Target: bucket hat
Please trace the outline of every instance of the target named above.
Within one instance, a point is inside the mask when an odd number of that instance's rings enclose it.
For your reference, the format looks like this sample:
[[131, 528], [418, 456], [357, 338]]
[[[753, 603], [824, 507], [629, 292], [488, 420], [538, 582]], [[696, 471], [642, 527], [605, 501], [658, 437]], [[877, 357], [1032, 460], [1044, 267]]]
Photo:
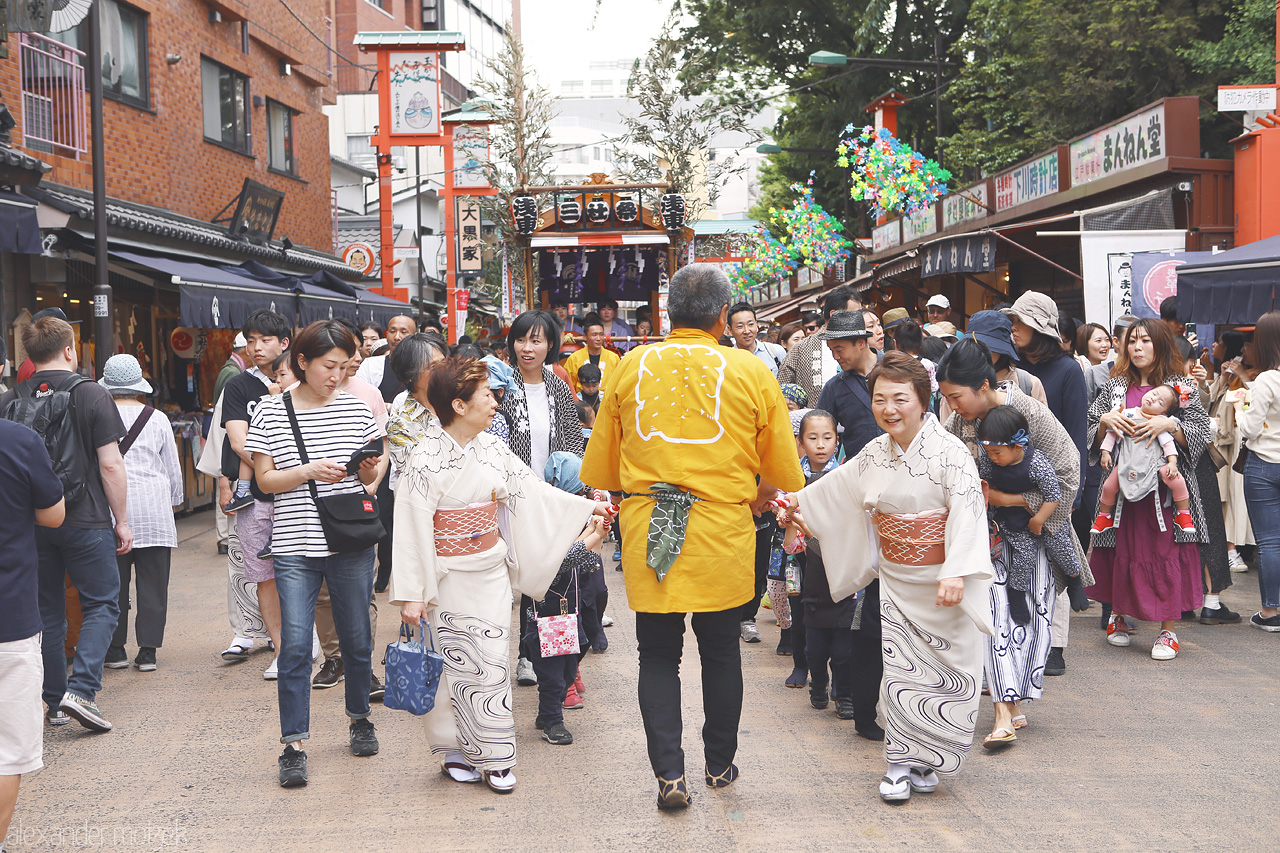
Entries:
[[110, 357], [104, 365], [102, 377], [98, 383], [112, 394], [151, 394], [153, 389], [143, 376], [140, 364], [134, 356], [127, 354], [118, 354]]

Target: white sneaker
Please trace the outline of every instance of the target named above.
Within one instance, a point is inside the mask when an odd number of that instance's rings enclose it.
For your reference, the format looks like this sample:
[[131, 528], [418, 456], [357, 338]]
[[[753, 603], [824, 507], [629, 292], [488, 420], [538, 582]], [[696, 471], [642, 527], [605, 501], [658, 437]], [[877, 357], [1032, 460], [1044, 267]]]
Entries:
[[538, 683], [536, 674], [529, 660], [525, 658], [519, 658], [516, 672], [517, 684], [521, 686], [533, 686]]
[[1152, 649], [1152, 657], [1154, 660], [1165, 661], [1175, 659], [1179, 650], [1179, 645], [1177, 639], [1176, 634], [1167, 630], [1162, 630]]
[[1118, 647], [1128, 647], [1131, 641], [1130, 634], [1130, 627], [1127, 622], [1121, 617], [1113, 614], [1107, 629], [1107, 641], [1110, 645]]
[[1228, 562], [1229, 570], [1233, 573], [1242, 573], [1247, 572], [1248, 568], [1246, 563], [1235, 549], [1228, 550]]
[[272, 659], [273, 660], [272, 664], [264, 671], [263, 675], [264, 679], [272, 681], [277, 680], [278, 670], [278, 657]]
[[601, 623], [602, 627], [612, 627], [615, 623], [611, 616], [605, 614], [602, 618]]

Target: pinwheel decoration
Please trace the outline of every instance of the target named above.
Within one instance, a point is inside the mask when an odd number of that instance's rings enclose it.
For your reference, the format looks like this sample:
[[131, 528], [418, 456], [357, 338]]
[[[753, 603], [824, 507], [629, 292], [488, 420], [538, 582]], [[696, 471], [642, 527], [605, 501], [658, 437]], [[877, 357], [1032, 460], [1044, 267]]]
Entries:
[[875, 216], [914, 212], [932, 204], [947, 192], [946, 182], [953, 176], [935, 161], [925, 158], [885, 129], [876, 129], [870, 126], [859, 129], [851, 123], [845, 130], [846, 135], [837, 146], [838, 166], [851, 169], [852, 179], [851, 198], [870, 202]]

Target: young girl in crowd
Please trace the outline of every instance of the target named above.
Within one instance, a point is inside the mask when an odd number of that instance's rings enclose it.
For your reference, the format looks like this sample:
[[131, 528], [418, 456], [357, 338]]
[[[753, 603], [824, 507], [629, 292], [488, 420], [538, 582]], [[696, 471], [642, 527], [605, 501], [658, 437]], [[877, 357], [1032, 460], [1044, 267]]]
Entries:
[[1022, 594], [1008, 594], [1010, 614], [1018, 625], [1026, 625], [1030, 620], [1027, 592], [1042, 544], [1049, 558], [1064, 571], [1073, 610], [1085, 610], [1088, 603], [1081, 585], [1081, 568], [1067, 524], [1055, 532], [1046, 529], [1046, 523], [1063, 499], [1060, 482], [1048, 457], [1032, 445], [1027, 419], [1011, 405], [1000, 405], [991, 409], [978, 425], [978, 439], [983, 451], [977, 459], [981, 479], [998, 491], [1014, 494], [1039, 493], [1044, 503], [1034, 515], [1024, 506], [1000, 506], [989, 509], [1002, 537], [1009, 544], [1012, 564], [1008, 571], [1008, 588]]
[[[1163, 480], [1172, 494], [1176, 511], [1173, 522], [1180, 530], [1195, 533], [1195, 524], [1191, 513], [1187, 482], [1178, 471], [1178, 447], [1168, 432], [1159, 434], [1159, 450], [1148, 441], [1143, 441], [1108, 430], [1101, 446], [1101, 466], [1110, 473], [1102, 486], [1098, 515], [1090, 532], [1098, 534], [1114, 526], [1113, 513], [1118, 492], [1122, 487], [1128, 500], [1140, 500], [1156, 488], [1158, 478]], [[1122, 410], [1123, 417], [1140, 423], [1155, 417], [1176, 417], [1180, 393], [1171, 385], [1155, 385], [1142, 396], [1140, 407]], [[1115, 447], [1123, 439], [1119, 452]]]

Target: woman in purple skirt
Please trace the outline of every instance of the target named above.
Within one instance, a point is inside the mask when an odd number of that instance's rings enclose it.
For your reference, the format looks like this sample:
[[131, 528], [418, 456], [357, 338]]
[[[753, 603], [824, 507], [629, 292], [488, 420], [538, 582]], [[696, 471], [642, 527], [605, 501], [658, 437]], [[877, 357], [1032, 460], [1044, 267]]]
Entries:
[[[1097, 459], [1100, 444], [1110, 429], [1143, 440], [1156, 441], [1161, 433], [1170, 432], [1179, 447], [1178, 467], [1188, 486], [1195, 530], [1182, 530], [1173, 524], [1173, 509], [1163, 482], [1147, 497], [1125, 505], [1119, 498], [1114, 513], [1114, 526], [1094, 535], [1090, 564], [1096, 583], [1085, 591], [1090, 598], [1113, 606], [1113, 615], [1107, 629], [1107, 639], [1112, 646], [1128, 647], [1132, 625], [1125, 617], [1162, 623], [1151, 653], [1154, 660], [1172, 660], [1179, 648], [1174, 627], [1183, 612], [1201, 608], [1204, 589], [1197, 542], [1205, 540], [1207, 527], [1195, 474], [1196, 465], [1211, 436], [1210, 420], [1201, 403], [1196, 382], [1183, 375], [1183, 363], [1171, 332], [1158, 320], [1146, 319], [1135, 322], [1126, 332], [1111, 378], [1100, 390], [1087, 414], [1091, 462]], [[1179, 395], [1179, 417], [1156, 416], [1140, 424], [1123, 417], [1121, 410], [1137, 406], [1143, 395], [1157, 384], [1171, 385]]]

